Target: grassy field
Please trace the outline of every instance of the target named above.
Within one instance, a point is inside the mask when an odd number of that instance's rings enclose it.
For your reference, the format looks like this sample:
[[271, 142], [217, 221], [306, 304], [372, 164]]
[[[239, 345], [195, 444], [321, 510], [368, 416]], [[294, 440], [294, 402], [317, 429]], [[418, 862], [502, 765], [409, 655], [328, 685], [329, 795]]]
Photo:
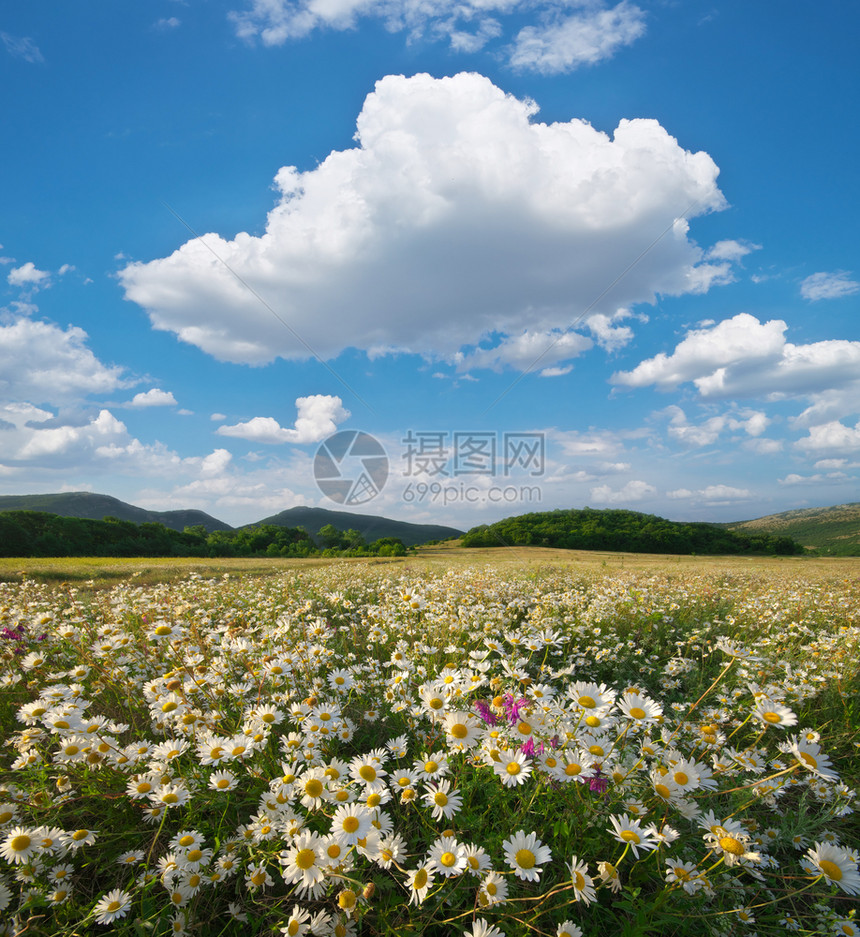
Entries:
[[860, 825], [855, 812], [860, 772], [860, 560], [701, 558], [520, 549], [465, 550], [442, 544], [399, 559], [225, 560], [0, 560], [0, 776], [0, 934], [77, 937], [93, 934], [330, 937], [689, 937], [858, 934]]
[[666, 556], [661, 554], [618, 553], [537, 548], [487, 548], [465, 549], [449, 543], [420, 548], [406, 557], [384, 558], [325, 558], [319, 557], [292, 559], [246, 558], [111, 558], [89, 557], [41, 559], [0, 557], [0, 582], [20, 582], [24, 577], [45, 582], [93, 583], [95, 588], [104, 588], [134, 576], [139, 585], [173, 581], [194, 573], [204, 576], [217, 576], [229, 573], [259, 576], [278, 575], [287, 571], [332, 566], [388, 566], [411, 570], [487, 565], [503, 569], [555, 568], [573, 571], [612, 573], [620, 570], [643, 571], [665, 570], [669, 573], [696, 574], [720, 571], [735, 572], [796, 570], [805, 577], [860, 576], [860, 558]]

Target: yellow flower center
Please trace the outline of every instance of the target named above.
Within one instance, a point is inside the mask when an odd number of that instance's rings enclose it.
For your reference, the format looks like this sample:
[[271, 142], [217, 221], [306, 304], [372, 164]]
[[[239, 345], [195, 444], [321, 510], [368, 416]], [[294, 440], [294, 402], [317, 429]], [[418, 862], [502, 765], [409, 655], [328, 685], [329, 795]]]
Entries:
[[669, 800], [671, 797], [671, 791], [665, 784], [659, 783], [655, 785], [655, 790], [658, 795], [665, 800]]
[[533, 852], [528, 849], [519, 849], [515, 855], [515, 859], [518, 866], [524, 869], [530, 869], [535, 866], [536, 858]]
[[424, 765], [424, 769], [426, 773], [431, 774], [435, 772], [440, 768], [437, 762], [433, 760], [427, 760]]
[[774, 712], [767, 712], [763, 714], [764, 720], [772, 724], [777, 724], [782, 721], [782, 717], [778, 713]]
[[639, 835], [633, 830], [625, 830], [620, 833], [620, 838], [626, 842], [631, 842], [637, 844], [641, 842]]
[[682, 786], [688, 783], [689, 779], [687, 774], [682, 771], [679, 771], [674, 773], [674, 779], [676, 783]]
[[745, 851], [743, 844], [736, 838], [727, 834], [719, 839], [719, 845], [724, 851], [736, 856], [742, 856]]
[[514, 776], [520, 773], [521, 768], [520, 764], [516, 761], [512, 761], [506, 766], [506, 770], [509, 775]]
[[199, 849], [191, 849], [187, 854], [187, 858], [189, 862], [199, 862], [203, 855], [203, 852]]
[[307, 781], [304, 786], [305, 792], [310, 798], [319, 798], [323, 791], [323, 783], [318, 779], [314, 778]]
[[186, 835], [181, 837], [179, 841], [179, 845], [183, 847], [187, 847], [192, 845], [195, 841], [195, 837], [191, 835]]
[[121, 902], [117, 900], [112, 900], [107, 906], [106, 910], [110, 913], [116, 912], [121, 906]]
[[374, 793], [369, 795], [366, 799], [366, 803], [368, 807], [374, 808], [380, 805], [382, 798], [378, 793]]
[[426, 886], [428, 877], [426, 870], [422, 868], [417, 871], [413, 879], [412, 887], [416, 890], [420, 890]]
[[370, 765], [363, 765], [359, 770], [359, 775], [365, 782], [372, 782], [376, 780], [377, 774], [376, 770]]
[[448, 803], [448, 799], [446, 794], [441, 791], [437, 791], [434, 796], [434, 801], [437, 805], [441, 807], [445, 807]]
[[821, 870], [829, 880], [839, 882], [843, 877], [843, 871], [837, 864], [829, 860], [819, 860], [818, 865]]
[[340, 845], [336, 843], [331, 843], [327, 848], [327, 854], [331, 859], [335, 859], [339, 858], [342, 852], [342, 849]]
[[300, 926], [299, 921], [294, 918], [289, 921], [287, 930], [287, 934], [291, 937], [295, 937], [299, 932], [299, 928]]
[[590, 709], [596, 707], [596, 701], [592, 697], [587, 695], [584, 695], [579, 698], [578, 702], [581, 707]]
[[357, 831], [360, 825], [359, 820], [356, 816], [348, 815], [342, 822], [342, 827], [345, 832], [349, 833], [353, 833]]
[[161, 709], [163, 713], [170, 713], [178, 708], [178, 704], [173, 701], [168, 701], [162, 705]]
[[530, 735], [532, 731], [532, 728], [530, 724], [524, 721], [520, 721], [517, 726], [517, 731], [522, 735]]
[[451, 852], [444, 852], [440, 857], [440, 863], [448, 869], [456, 864], [457, 858], [455, 854]]
[[315, 852], [310, 849], [301, 849], [297, 854], [295, 861], [298, 867], [303, 870], [308, 870], [315, 864]]
[[12, 851], [17, 852], [22, 852], [26, 850], [30, 847], [32, 841], [30, 836], [25, 834], [20, 834], [20, 835], [13, 837], [9, 844]]
[[570, 777], [578, 776], [581, 773], [582, 769], [581, 765], [573, 763], [565, 764], [565, 774]]
[[646, 714], [644, 710], [641, 707], [635, 706], [630, 708], [630, 716], [635, 719], [641, 719], [645, 718]]
[[454, 738], [461, 739], [467, 738], [468, 733], [468, 727], [462, 723], [454, 723], [450, 729], [450, 733]]

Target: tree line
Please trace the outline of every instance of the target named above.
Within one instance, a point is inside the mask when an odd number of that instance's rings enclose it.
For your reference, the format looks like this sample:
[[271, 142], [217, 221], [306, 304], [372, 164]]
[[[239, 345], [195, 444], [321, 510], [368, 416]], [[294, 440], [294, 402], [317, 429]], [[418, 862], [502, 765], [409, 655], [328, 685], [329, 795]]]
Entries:
[[701, 554], [712, 555], [735, 554], [801, 555], [805, 549], [790, 537], [759, 533], [752, 534], [731, 531], [718, 525], [701, 522], [674, 522], [657, 516], [621, 509], [602, 510], [586, 508], [581, 510], [560, 510], [527, 514], [509, 518], [490, 525], [482, 525], [471, 529], [462, 537], [461, 544], [468, 547], [519, 546], [537, 546], [571, 549], [670, 554]]
[[351, 529], [343, 532], [328, 524], [314, 538], [304, 529], [265, 524], [233, 530], [208, 531], [201, 525], [187, 527], [181, 532], [157, 522], [134, 523], [113, 517], [97, 520], [62, 516], [45, 512], [25, 511], [0, 512], [0, 556], [13, 557], [103, 556], [110, 557], [298, 557], [321, 556], [403, 556], [407, 551], [400, 538], [384, 537], [369, 544], [358, 530]]

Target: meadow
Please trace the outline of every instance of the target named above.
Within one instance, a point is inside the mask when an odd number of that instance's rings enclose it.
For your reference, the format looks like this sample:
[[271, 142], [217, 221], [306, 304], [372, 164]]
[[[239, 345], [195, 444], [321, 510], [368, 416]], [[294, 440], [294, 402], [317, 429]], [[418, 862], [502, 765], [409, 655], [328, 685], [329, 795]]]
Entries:
[[534, 550], [463, 550], [442, 546], [391, 560], [2, 560], [0, 568], [0, 909], [0, 934], [17, 935], [369, 935], [591, 937], [666, 935], [860, 935], [857, 801], [860, 759], [860, 560], [657, 557]]

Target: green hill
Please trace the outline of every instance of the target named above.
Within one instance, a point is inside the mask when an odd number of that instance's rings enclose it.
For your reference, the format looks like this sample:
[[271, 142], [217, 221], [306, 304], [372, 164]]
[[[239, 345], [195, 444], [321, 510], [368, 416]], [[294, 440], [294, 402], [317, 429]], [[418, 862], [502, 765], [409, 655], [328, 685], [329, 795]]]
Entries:
[[199, 510], [152, 511], [137, 507], [107, 495], [82, 491], [50, 494], [0, 496], [0, 511], [33, 511], [55, 514], [61, 516], [97, 520], [110, 516], [137, 524], [148, 523], [160, 523], [173, 530], [181, 532], [185, 527], [202, 526], [209, 532], [217, 530], [232, 530], [230, 526]]
[[734, 532], [716, 524], [673, 522], [657, 516], [626, 510], [599, 510], [587, 508], [580, 510], [559, 510], [521, 515], [471, 529], [462, 537], [462, 545], [466, 547], [510, 546], [535, 546], [572, 549], [673, 554], [754, 554], [795, 555], [803, 552], [803, 548], [788, 536], [771, 534], [767, 532]]
[[418, 524], [394, 520], [374, 515], [357, 514], [310, 507], [294, 507], [257, 522], [258, 525], [270, 524], [295, 528], [302, 527], [315, 537], [322, 528], [329, 524], [342, 531], [353, 529], [359, 531], [368, 543], [387, 537], [399, 538], [406, 547], [434, 540], [441, 540], [459, 537], [463, 531], [442, 525]]
[[810, 508], [787, 511], [750, 520], [735, 522], [723, 525], [728, 529], [735, 532], [762, 533], [791, 537], [806, 547], [815, 549], [820, 553], [835, 555], [860, 555], [860, 501], [833, 506]]

